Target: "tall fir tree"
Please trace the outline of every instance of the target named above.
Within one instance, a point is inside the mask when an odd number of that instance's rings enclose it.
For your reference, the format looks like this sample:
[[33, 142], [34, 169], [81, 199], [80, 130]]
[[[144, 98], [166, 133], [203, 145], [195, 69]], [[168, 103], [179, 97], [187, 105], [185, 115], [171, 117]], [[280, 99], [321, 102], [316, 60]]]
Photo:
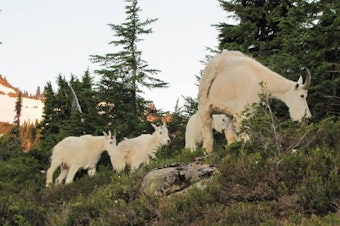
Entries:
[[[97, 108], [98, 102], [97, 103], [96, 93], [93, 89], [93, 80], [90, 75], [89, 71], [87, 69], [81, 79], [82, 80], [77, 79], [75, 76], [71, 76], [69, 83], [69, 90], [73, 89], [74, 93], [71, 97], [72, 101], [72, 106], [71, 110], [70, 117], [65, 120], [61, 127], [61, 133], [65, 136], [76, 136], [86, 134], [91, 134], [95, 135], [102, 134], [102, 128], [98, 119], [99, 117]], [[77, 106], [79, 103], [79, 107]]]
[[71, 117], [72, 101], [72, 96], [71, 91], [65, 78], [58, 74], [57, 81], [58, 88], [57, 92], [54, 92], [51, 84], [49, 81], [46, 85], [44, 91], [45, 102], [43, 112], [43, 119], [39, 126], [42, 130], [41, 144], [44, 147], [48, 149], [52, 148], [56, 143], [69, 134], [64, 132], [61, 128], [67, 121]]
[[41, 93], [40, 86], [38, 86], [36, 91], [35, 98], [37, 99], [41, 99]]
[[51, 82], [47, 82], [47, 83], [44, 88], [43, 94], [45, 98], [44, 106], [43, 111], [42, 120], [38, 126], [41, 130], [41, 140], [40, 142], [41, 146], [47, 149], [51, 149], [57, 142], [58, 140], [55, 135], [59, 133], [58, 124], [59, 123], [56, 119], [56, 109], [55, 94], [53, 90]]
[[22, 93], [23, 92], [19, 91], [17, 99], [15, 103], [15, 116], [14, 121], [15, 127], [14, 127], [12, 132], [18, 139], [20, 136], [20, 119], [22, 111]]
[[155, 69], [150, 69], [148, 64], [142, 58], [142, 52], [138, 50], [137, 46], [138, 42], [142, 41], [141, 36], [152, 33], [152, 29], [147, 27], [158, 19], [148, 19], [141, 21], [139, 17], [140, 8], [137, 0], [126, 0], [125, 12], [127, 16], [125, 22], [119, 25], [109, 24], [114, 33], [114, 37], [118, 38], [108, 44], [112, 44], [116, 47], [117, 51], [113, 53], [109, 53], [104, 56], [92, 55], [92, 61], [101, 65], [102, 69], [96, 71], [97, 74], [101, 76], [101, 80], [99, 84], [99, 89], [101, 104], [101, 109], [102, 115], [107, 123], [107, 127], [113, 126], [124, 136], [131, 136], [142, 132], [145, 121], [145, 112], [147, 107], [148, 101], [141, 97], [142, 87], [149, 88], [164, 88], [168, 84], [153, 76], [160, 71]]
[[100, 121], [98, 111], [98, 94], [95, 90], [94, 84], [94, 78], [90, 75], [89, 70], [86, 70], [84, 74], [81, 79], [80, 88], [79, 86], [78, 95], [79, 101], [83, 112], [81, 116], [81, 121], [83, 124], [85, 133], [95, 134], [98, 135], [102, 135], [104, 128], [100, 126]]

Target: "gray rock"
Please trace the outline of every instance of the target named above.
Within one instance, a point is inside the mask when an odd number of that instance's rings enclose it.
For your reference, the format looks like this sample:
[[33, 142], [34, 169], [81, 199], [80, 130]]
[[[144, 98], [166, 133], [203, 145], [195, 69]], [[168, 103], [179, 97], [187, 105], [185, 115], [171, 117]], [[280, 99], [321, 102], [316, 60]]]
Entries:
[[153, 170], [144, 177], [142, 184], [142, 192], [147, 195], [168, 195], [182, 190], [194, 184], [199, 184], [202, 186], [199, 182], [208, 178], [216, 171], [216, 167], [207, 164], [203, 164], [198, 162], [194, 162], [186, 165], [180, 164], [174, 164], [167, 166], [163, 168]]

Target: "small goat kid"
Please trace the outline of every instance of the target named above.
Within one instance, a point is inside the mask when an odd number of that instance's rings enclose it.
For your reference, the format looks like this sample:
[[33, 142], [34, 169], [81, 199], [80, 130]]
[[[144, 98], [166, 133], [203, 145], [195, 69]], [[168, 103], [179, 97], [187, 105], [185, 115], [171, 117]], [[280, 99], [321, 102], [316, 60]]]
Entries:
[[50, 168], [46, 171], [46, 186], [50, 186], [52, 184], [54, 171], [60, 166], [61, 171], [59, 176], [55, 179], [55, 184], [61, 184], [66, 177], [65, 183], [72, 183], [76, 172], [80, 169], [86, 169], [89, 176], [95, 175], [96, 171], [96, 166], [101, 156], [104, 151], [112, 152], [116, 147], [116, 141], [115, 134], [113, 137], [110, 130], [108, 135], [103, 131], [104, 136], [99, 136], [85, 135], [78, 137], [73, 136], [67, 137], [54, 146], [53, 151], [51, 158], [51, 164]]
[[126, 139], [120, 142], [115, 150], [109, 152], [110, 157], [113, 168], [119, 172], [125, 169], [126, 165], [131, 166], [131, 169], [134, 170], [138, 169], [142, 163], [149, 163], [150, 157], [154, 158], [158, 148], [170, 144], [170, 139], [168, 135], [168, 130], [165, 123], [163, 125], [158, 127], [152, 124], [155, 130], [153, 134], [143, 134], [137, 137], [129, 139]]
[[[190, 151], [195, 151], [199, 145], [201, 145], [203, 141], [203, 125], [199, 116], [198, 113], [194, 113], [189, 119], [186, 127], [185, 136], [185, 148], [192, 150]], [[221, 133], [226, 130], [229, 122], [229, 118], [225, 115], [222, 114], [212, 115], [212, 128], [216, 131], [220, 133]]]

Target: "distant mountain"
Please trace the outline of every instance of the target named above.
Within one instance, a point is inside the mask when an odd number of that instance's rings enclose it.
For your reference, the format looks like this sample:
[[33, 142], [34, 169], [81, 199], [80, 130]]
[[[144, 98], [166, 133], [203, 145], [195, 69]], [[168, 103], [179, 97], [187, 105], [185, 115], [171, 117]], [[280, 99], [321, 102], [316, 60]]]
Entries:
[[[15, 104], [17, 100], [20, 90], [9, 84], [7, 80], [0, 75], [0, 122], [13, 123], [15, 115]], [[22, 122], [34, 123], [41, 120], [43, 111], [44, 103], [42, 97], [36, 98], [38, 97], [30, 97], [26, 94], [24, 94], [22, 100], [22, 110], [20, 120]]]

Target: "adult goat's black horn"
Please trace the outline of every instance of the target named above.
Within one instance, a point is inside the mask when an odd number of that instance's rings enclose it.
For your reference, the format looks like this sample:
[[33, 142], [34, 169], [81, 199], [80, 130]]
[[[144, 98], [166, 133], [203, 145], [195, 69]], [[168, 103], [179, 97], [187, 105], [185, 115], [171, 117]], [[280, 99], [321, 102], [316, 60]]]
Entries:
[[311, 82], [311, 74], [308, 68], [306, 68], [307, 73], [306, 80], [303, 86], [303, 89], [307, 90]]

